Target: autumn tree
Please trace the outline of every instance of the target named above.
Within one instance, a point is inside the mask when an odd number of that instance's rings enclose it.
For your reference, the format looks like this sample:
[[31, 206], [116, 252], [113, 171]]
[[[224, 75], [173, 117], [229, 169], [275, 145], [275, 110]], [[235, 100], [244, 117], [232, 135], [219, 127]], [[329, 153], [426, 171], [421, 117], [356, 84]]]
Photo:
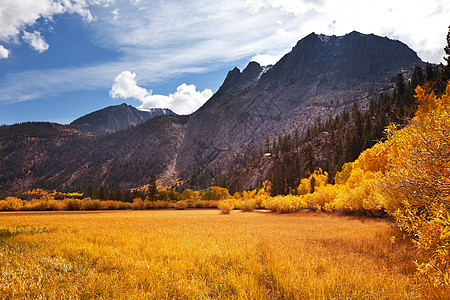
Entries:
[[450, 141], [450, 81], [442, 98], [436, 97], [433, 91], [417, 87], [416, 96], [419, 105], [416, 115], [408, 126], [394, 133], [387, 142], [389, 149], [389, 170], [387, 174], [383, 189], [390, 200], [391, 213], [396, 217], [401, 229], [410, 234], [417, 248], [427, 257], [426, 261], [418, 264], [418, 269], [420, 273], [437, 285], [442, 284], [450, 285]]

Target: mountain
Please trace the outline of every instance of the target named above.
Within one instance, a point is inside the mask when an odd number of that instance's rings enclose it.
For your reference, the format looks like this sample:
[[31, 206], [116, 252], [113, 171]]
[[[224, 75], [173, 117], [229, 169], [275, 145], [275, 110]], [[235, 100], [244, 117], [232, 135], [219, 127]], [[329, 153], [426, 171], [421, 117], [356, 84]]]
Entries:
[[85, 133], [96, 135], [115, 132], [121, 130], [143, 123], [148, 120], [157, 116], [164, 115], [175, 115], [175, 113], [169, 109], [163, 109], [157, 108], [149, 109], [145, 111], [137, 109], [130, 105], [124, 103], [120, 105], [110, 106], [105, 108], [91, 113], [77, 119], [70, 123], [70, 127]]
[[[230, 72], [221, 88], [210, 100], [191, 116], [187, 125], [186, 135], [178, 155], [177, 168], [183, 178], [189, 178], [193, 169], [210, 165], [216, 168], [223, 168], [230, 155], [249, 147], [262, 144], [266, 136], [273, 137], [281, 133], [292, 132], [297, 128], [300, 134], [304, 134], [305, 129], [319, 118], [326, 119], [329, 114], [336, 115], [356, 102], [363, 109], [367, 108], [370, 100], [393, 88], [397, 72], [409, 73], [416, 65], [424, 64], [415, 52], [399, 41], [377, 36], [352, 32], [344, 36], [326, 36], [313, 33], [300, 40], [293, 49], [272, 67], [264, 72], [254, 61], [241, 74], [237, 68]], [[243, 77], [247, 69], [252, 70], [252, 76]]]
[[168, 169], [172, 169], [177, 156], [177, 152], [183, 139], [188, 116], [165, 115], [153, 118], [143, 123], [115, 133], [96, 136], [83, 134], [66, 126], [53, 123], [27, 123], [8, 126], [0, 126], [0, 167], [0, 192], [20, 193], [38, 187], [63, 191], [85, 191], [89, 185], [102, 186], [112, 189], [127, 188], [147, 184], [151, 174], [163, 175]]
[[303, 136], [308, 126], [335, 115], [357, 103], [361, 111], [367, 109], [370, 101], [382, 94], [392, 92], [398, 73], [402, 73], [407, 80], [416, 65], [424, 65], [415, 52], [399, 41], [377, 36], [353, 32], [343, 36], [326, 36], [313, 33], [300, 40], [277, 64], [265, 68], [251, 61], [242, 72], [236, 68], [229, 72], [222, 86], [200, 109], [188, 116], [177, 116], [168, 111], [160, 111], [161, 116], [150, 118], [149, 114], [124, 104], [106, 108], [83, 117], [66, 126], [52, 123], [29, 123], [0, 127], [0, 192], [22, 192], [32, 188], [49, 188], [61, 190], [86, 190], [89, 185], [102, 186], [109, 188], [129, 188], [146, 184], [152, 174], [169, 181], [174, 174], [191, 186], [202, 187], [215, 183], [211, 181], [197, 185], [192, 178], [204, 176], [209, 178], [240, 163], [247, 152], [263, 144], [266, 137], [272, 138], [297, 130]]

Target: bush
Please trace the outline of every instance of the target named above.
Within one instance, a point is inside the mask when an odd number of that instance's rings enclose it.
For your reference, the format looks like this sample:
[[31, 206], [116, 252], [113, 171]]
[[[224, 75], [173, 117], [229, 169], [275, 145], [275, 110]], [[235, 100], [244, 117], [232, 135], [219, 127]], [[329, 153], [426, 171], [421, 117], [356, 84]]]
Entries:
[[181, 200], [183, 201], [179, 201], [175, 203], [175, 208], [178, 210], [183, 210], [188, 207], [188, 201], [186, 200]]
[[195, 201], [192, 205], [192, 207], [197, 208], [204, 208], [207, 201], [204, 201], [199, 200]]
[[66, 210], [72, 211], [75, 210], [81, 210], [83, 207], [83, 201], [79, 199], [64, 199], [63, 202]]
[[234, 209], [235, 205], [235, 201], [232, 199], [227, 199], [219, 202], [218, 206], [219, 210], [220, 208], [221, 214], [228, 214]]
[[131, 208], [131, 204], [130, 203], [126, 203], [121, 201], [108, 200], [106, 201], [101, 201], [102, 205], [102, 209], [113, 210], [121, 210]]
[[256, 207], [256, 199], [254, 198], [244, 198], [238, 202], [238, 208], [239, 208], [246, 212], [253, 211]]
[[136, 210], [140, 210], [144, 209], [144, 201], [140, 198], [135, 198], [134, 200], [133, 198], [133, 203], [131, 204], [131, 208]]
[[401, 229], [409, 234], [418, 250], [425, 256], [425, 261], [418, 263], [418, 273], [435, 285], [450, 285], [450, 157], [449, 153], [450, 137], [450, 80], [444, 93], [440, 99], [431, 91], [418, 87], [416, 91], [419, 105], [415, 116], [409, 125], [403, 129], [396, 131], [387, 142], [391, 156], [389, 169], [384, 184], [385, 195], [390, 201], [389, 208], [390, 212], [396, 219]]
[[170, 208], [174, 207], [174, 204], [171, 202], [162, 200], [152, 201], [145, 200], [144, 203], [144, 209], [159, 209]]
[[23, 200], [20, 199], [15, 197], [8, 197], [4, 200], [0, 201], [0, 210], [10, 211], [14, 211], [19, 210], [23, 208]]
[[332, 208], [332, 204], [338, 193], [338, 189], [337, 186], [330, 185], [326, 185], [326, 186], [318, 188], [313, 194], [310, 194], [310, 197], [306, 197], [308, 201], [308, 207], [313, 210], [325, 210], [330, 211]]
[[203, 206], [205, 208], [218, 208], [219, 201], [211, 200], [205, 200], [201, 202], [203, 203]]
[[63, 201], [57, 200], [52, 199], [54, 198], [44, 198], [44, 197], [40, 199], [33, 199], [30, 201], [25, 201], [24, 204], [23, 208], [24, 210], [41, 211], [52, 211], [61, 210], [65, 209], [65, 205]]
[[291, 195], [270, 197], [266, 199], [263, 203], [264, 208], [268, 209], [272, 212], [283, 213], [289, 213], [301, 211], [303, 209], [308, 207], [305, 196], [309, 196], [312, 194], [308, 194], [304, 196], [297, 196]]
[[102, 208], [102, 202], [99, 200], [95, 200], [88, 197], [89, 198], [86, 198], [82, 199], [83, 204], [82, 207], [83, 210], [101, 210]]

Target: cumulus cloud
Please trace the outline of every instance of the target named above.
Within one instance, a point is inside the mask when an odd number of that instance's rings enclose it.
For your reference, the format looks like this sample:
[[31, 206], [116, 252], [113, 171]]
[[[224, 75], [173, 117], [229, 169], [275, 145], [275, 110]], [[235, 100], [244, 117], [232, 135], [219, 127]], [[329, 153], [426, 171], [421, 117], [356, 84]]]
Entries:
[[210, 89], [206, 89], [201, 92], [196, 90], [196, 86], [192, 84], [188, 85], [184, 83], [178, 87], [176, 92], [167, 96], [165, 95], [152, 95], [152, 91], [138, 86], [135, 79], [136, 74], [129, 71], [122, 71], [115, 79], [112, 87], [110, 91], [110, 96], [113, 98], [121, 98], [125, 99], [132, 98], [137, 99], [143, 103], [138, 108], [140, 109], [155, 108], [168, 108], [178, 114], [189, 114], [195, 111], [209, 99], [213, 94]]
[[49, 44], [46, 43], [45, 40], [37, 30], [32, 33], [24, 31], [23, 36], [22, 35], [23, 40], [27, 42], [30, 46], [32, 48], [40, 53], [44, 52], [45, 51], [49, 48]]
[[4, 49], [4, 46], [0, 45], [0, 59], [8, 58], [9, 54], [9, 49], [8, 51], [5, 47]]
[[138, 86], [135, 79], [136, 75], [135, 73], [128, 71], [122, 71], [114, 80], [113, 85], [109, 93], [112, 98], [121, 98], [125, 99], [129, 98], [133, 98], [141, 100], [142, 99], [149, 95], [149, 92], [144, 88]]
[[139, 109], [152, 108], [158, 107], [161, 108], [168, 108], [178, 114], [184, 115], [192, 113], [204, 104], [213, 94], [213, 93], [210, 89], [206, 89], [201, 92], [196, 90], [196, 86], [193, 84], [188, 85], [184, 83], [177, 87], [176, 92], [167, 96], [163, 95], [148, 95], [142, 99], [142, 105], [138, 107]]

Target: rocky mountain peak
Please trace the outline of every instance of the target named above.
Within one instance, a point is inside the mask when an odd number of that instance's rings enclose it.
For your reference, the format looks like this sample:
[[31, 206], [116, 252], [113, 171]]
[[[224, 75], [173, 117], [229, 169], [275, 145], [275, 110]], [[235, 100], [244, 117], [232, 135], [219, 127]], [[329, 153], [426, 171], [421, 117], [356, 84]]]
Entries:
[[380, 37], [372, 34], [364, 34], [353, 31], [343, 36], [336, 36], [318, 35], [313, 32], [299, 41], [293, 49], [287, 54], [270, 70], [261, 77], [261, 82], [274, 86], [298, 84], [302, 85], [309, 84], [318, 80], [320, 75], [322, 81], [334, 81], [337, 88], [345, 88], [369, 80], [373, 80], [387, 75], [389, 71], [406, 66], [423, 64], [417, 53], [401, 42], [384, 37]]
[[252, 84], [258, 81], [261, 76], [263, 72], [263, 68], [257, 62], [251, 61], [242, 72], [236, 67], [232, 70], [228, 72], [227, 76], [224, 82], [216, 94], [222, 94], [242, 90], [246, 88]]

